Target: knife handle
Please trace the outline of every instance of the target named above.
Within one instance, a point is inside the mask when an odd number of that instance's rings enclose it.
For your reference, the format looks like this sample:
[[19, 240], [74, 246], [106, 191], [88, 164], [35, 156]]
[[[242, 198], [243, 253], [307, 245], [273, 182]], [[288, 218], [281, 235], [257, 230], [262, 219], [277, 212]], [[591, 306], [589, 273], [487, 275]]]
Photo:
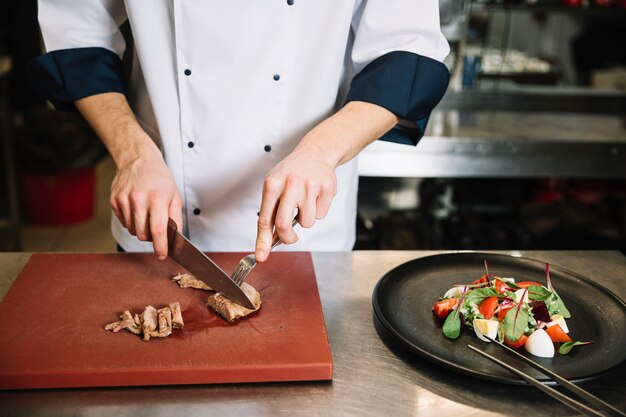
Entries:
[[176, 223], [173, 219], [169, 218], [168, 219], [167, 231], [168, 249], [171, 248], [174, 243], [175, 239], [174, 238], [175, 235], [178, 231], [178, 227]]

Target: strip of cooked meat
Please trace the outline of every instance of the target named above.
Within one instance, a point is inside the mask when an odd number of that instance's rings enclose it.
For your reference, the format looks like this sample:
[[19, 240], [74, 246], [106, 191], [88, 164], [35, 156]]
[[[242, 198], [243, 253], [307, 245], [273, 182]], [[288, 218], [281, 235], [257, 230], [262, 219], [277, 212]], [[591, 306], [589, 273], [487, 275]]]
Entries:
[[151, 336], [165, 337], [169, 336], [172, 331], [172, 316], [171, 311], [169, 307], [164, 307], [157, 311], [158, 315], [159, 331], [155, 334]]
[[178, 329], [182, 329], [184, 326], [181, 310], [180, 304], [178, 302], [174, 302], [169, 305], [169, 307], [171, 311], [172, 317], [171, 321], [172, 325], [172, 327]]
[[[221, 316], [228, 321], [233, 321], [239, 318], [244, 317], [259, 309], [261, 304], [260, 295], [250, 284], [243, 283], [241, 287], [246, 294], [252, 301], [256, 309], [248, 309], [228, 299], [219, 293], [210, 296], [207, 300], [207, 305]], [[178, 274], [172, 278], [172, 281], [178, 283], [181, 288], [193, 288], [207, 290], [212, 290], [208, 285], [189, 274]], [[174, 316], [174, 311], [172, 308], [172, 313]]]
[[126, 310], [121, 316], [120, 314], [120, 320], [106, 325], [104, 330], [110, 330], [116, 333], [123, 329], [125, 329], [135, 334], [141, 334], [141, 329], [135, 322], [132, 315], [131, 315], [130, 311]]
[[148, 342], [150, 338], [157, 329], [157, 310], [151, 306], [147, 306], [143, 314], [143, 324], [142, 322], [143, 340]]
[[199, 280], [190, 274], [185, 273], [183, 274], [178, 274], [172, 278], [172, 281], [177, 283], [182, 288], [192, 288], [211, 291], [213, 289], [203, 282]]
[[116, 333], [124, 329], [134, 334], [142, 336], [144, 341], [148, 341], [152, 337], [166, 337], [171, 334], [173, 328], [183, 329], [183, 322], [180, 305], [177, 301], [158, 310], [151, 306], [146, 307], [143, 313], [133, 315], [127, 310], [120, 316], [120, 320], [106, 325], [104, 330], [109, 330]]
[[242, 283], [241, 288], [255, 306], [255, 309], [248, 309], [228, 299], [219, 293], [211, 295], [207, 300], [207, 305], [225, 319], [230, 322], [248, 315], [258, 310], [261, 305], [260, 295], [256, 289], [247, 283]]

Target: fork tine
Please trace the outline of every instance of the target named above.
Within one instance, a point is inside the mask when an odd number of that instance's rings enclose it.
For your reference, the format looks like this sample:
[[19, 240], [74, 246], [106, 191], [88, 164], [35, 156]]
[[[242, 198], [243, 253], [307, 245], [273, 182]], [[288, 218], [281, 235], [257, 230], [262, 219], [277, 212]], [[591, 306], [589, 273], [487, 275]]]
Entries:
[[233, 274], [234, 277], [233, 280], [237, 285], [241, 286], [241, 285], [247, 276], [250, 270], [248, 269], [246, 264], [242, 263], [243, 264], [239, 265]]
[[238, 285], [241, 286], [245, 280], [246, 276], [247, 278], [247, 273], [242, 273], [238, 280]]
[[233, 274], [233, 278], [232, 278], [235, 283], [240, 286], [240, 282], [242, 273], [242, 269], [240, 265], [234, 272]]
[[239, 279], [239, 285], [241, 286], [249, 274], [251, 272], [252, 268], [246, 268], [242, 273]]
[[[236, 283], [239, 286], [241, 286], [247, 277], [257, 264], [255, 254], [251, 254], [243, 257], [239, 262], [230, 276], [232, 281]], [[277, 234], [273, 239], [270, 250], [272, 250], [278, 245], [282, 243]], [[292, 222], [292, 227], [295, 227], [299, 220], [299, 214], [296, 214]]]
[[256, 260], [253, 254], [243, 257], [239, 262], [231, 275], [231, 279], [239, 286], [243, 283], [249, 274], [256, 265]]

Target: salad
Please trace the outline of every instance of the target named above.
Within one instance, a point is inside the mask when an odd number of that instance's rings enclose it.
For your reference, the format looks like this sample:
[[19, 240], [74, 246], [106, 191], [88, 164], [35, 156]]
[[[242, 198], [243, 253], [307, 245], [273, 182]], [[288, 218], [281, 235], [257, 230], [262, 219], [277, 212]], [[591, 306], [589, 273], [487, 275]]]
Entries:
[[531, 354], [539, 357], [550, 358], [555, 356], [555, 343], [561, 343], [558, 350], [560, 354], [567, 354], [573, 347], [593, 343], [574, 341], [569, 335], [569, 330], [565, 320], [572, 316], [551, 283], [548, 264], [546, 264], [546, 285], [533, 281], [516, 282], [515, 278], [495, 276], [489, 272], [485, 261], [486, 274], [467, 285], [455, 285], [446, 292], [441, 299], [434, 304], [433, 311], [437, 318], [444, 319], [442, 331], [447, 338], [456, 339], [460, 336], [462, 323], [474, 331], [479, 339], [486, 342], [496, 340], [512, 348], [519, 348], [523, 346]]

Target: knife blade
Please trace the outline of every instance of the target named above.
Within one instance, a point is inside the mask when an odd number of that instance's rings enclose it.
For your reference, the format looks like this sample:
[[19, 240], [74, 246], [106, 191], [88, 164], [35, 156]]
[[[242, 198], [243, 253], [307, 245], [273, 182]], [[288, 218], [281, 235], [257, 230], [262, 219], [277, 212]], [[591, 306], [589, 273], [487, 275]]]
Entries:
[[194, 276], [208, 285], [213, 289], [223, 295], [227, 298], [246, 308], [255, 309], [254, 305], [244, 292], [223, 270], [179, 232], [176, 223], [170, 218], [168, 222], [168, 230], [167, 234], [168, 242], [168, 256], [185, 268]]

